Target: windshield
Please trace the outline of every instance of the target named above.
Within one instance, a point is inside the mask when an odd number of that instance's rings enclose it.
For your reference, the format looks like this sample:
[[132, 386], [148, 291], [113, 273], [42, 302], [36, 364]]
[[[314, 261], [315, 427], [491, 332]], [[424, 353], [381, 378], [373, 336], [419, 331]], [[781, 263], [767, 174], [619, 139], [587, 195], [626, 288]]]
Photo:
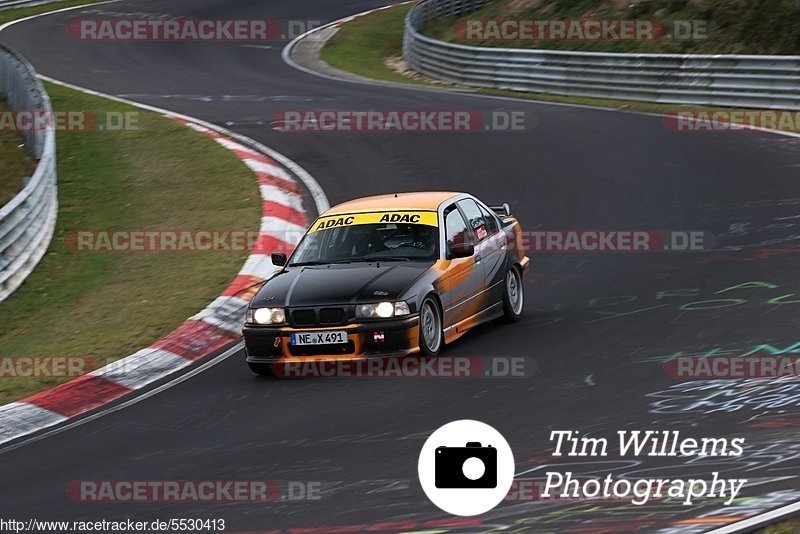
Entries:
[[436, 227], [424, 224], [383, 222], [345, 226], [321, 229], [318, 221], [304, 238], [292, 256], [290, 266], [311, 265], [365, 261], [393, 261], [434, 260], [438, 258], [438, 231]]

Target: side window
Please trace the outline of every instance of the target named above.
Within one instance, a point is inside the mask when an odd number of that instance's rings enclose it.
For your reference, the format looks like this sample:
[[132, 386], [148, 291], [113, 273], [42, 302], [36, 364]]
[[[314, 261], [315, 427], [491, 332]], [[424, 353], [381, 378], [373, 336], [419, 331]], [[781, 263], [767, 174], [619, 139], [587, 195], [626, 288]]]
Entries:
[[451, 210], [445, 214], [445, 219], [446, 241], [448, 256], [450, 252], [453, 244], [464, 244], [468, 239], [468, 233], [466, 224], [460, 212], [454, 206], [448, 209]]
[[474, 232], [477, 237], [478, 241], [482, 241], [490, 235], [491, 233], [482, 213], [477, 204], [472, 199], [466, 199], [458, 202], [458, 206], [463, 210], [470, 227]]
[[499, 224], [496, 216], [488, 211], [485, 207], [479, 204], [480, 211], [481, 211], [487, 224], [487, 227], [490, 235], [495, 234], [499, 229]]

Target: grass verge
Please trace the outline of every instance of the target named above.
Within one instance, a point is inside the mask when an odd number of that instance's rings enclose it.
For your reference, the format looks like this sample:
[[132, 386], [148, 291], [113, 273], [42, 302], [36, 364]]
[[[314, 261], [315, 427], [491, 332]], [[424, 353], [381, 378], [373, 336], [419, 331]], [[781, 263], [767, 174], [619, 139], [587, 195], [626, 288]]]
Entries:
[[[243, 263], [247, 252], [78, 252], [64, 240], [74, 230], [258, 230], [261, 207], [255, 178], [234, 154], [204, 136], [171, 119], [52, 84], [45, 84], [55, 110], [73, 111], [139, 113], [139, 130], [72, 132], [57, 132], [59, 214], [55, 237], [45, 258], [16, 293], [0, 304], [0, 357], [58, 356], [88, 356], [103, 360], [124, 357], [150, 344], [208, 304], [227, 286]], [[3, 378], [0, 382], [0, 403], [5, 403], [61, 383], [65, 378]]]
[[63, 1], [55, 2], [33, 6], [19, 7], [0, 10], [0, 24], [27, 17], [39, 14], [77, 6], [106, 2], [108, 0], [65, 0]]
[[[712, 113], [716, 111], [732, 112], [732, 108], [664, 104], [619, 100], [564, 96], [541, 93], [530, 93], [499, 89], [462, 86], [431, 79], [406, 70], [402, 66], [403, 20], [412, 5], [403, 5], [368, 14], [341, 25], [339, 31], [329, 40], [321, 51], [320, 58], [333, 67], [365, 77], [392, 82], [462, 90], [483, 94], [503, 96], [540, 101], [593, 106], [622, 110], [663, 114], [683, 111]], [[775, 128], [792, 132], [800, 132], [797, 118], [786, 123], [778, 123]], [[734, 122], [745, 122], [746, 119], [739, 120], [734, 117]]]
[[800, 533], [800, 520], [791, 520], [768, 527], [761, 530], [756, 534], [795, 534]]

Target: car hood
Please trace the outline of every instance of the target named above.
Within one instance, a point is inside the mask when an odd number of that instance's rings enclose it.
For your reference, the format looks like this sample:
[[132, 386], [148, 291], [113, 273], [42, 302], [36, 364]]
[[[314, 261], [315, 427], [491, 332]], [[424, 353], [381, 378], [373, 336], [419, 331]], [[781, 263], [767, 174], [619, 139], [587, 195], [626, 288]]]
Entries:
[[423, 274], [432, 266], [434, 262], [408, 262], [363, 263], [299, 267], [290, 267], [280, 272], [263, 285], [251, 302], [254, 307], [279, 307], [318, 306], [387, 300], [396, 300]]

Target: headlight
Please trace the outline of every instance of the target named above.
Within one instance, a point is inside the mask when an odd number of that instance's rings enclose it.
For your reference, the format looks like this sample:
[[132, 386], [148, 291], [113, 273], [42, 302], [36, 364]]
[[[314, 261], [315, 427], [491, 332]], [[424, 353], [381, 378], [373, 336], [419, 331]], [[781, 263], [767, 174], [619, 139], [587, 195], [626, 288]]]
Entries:
[[356, 307], [356, 317], [369, 319], [372, 318], [386, 318], [402, 316], [410, 314], [410, 310], [408, 304], [402, 300], [398, 302], [383, 302], [371, 304], [361, 304]]
[[265, 325], [286, 323], [286, 318], [284, 308], [249, 308], [247, 311], [246, 321], [249, 323], [261, 324]]

